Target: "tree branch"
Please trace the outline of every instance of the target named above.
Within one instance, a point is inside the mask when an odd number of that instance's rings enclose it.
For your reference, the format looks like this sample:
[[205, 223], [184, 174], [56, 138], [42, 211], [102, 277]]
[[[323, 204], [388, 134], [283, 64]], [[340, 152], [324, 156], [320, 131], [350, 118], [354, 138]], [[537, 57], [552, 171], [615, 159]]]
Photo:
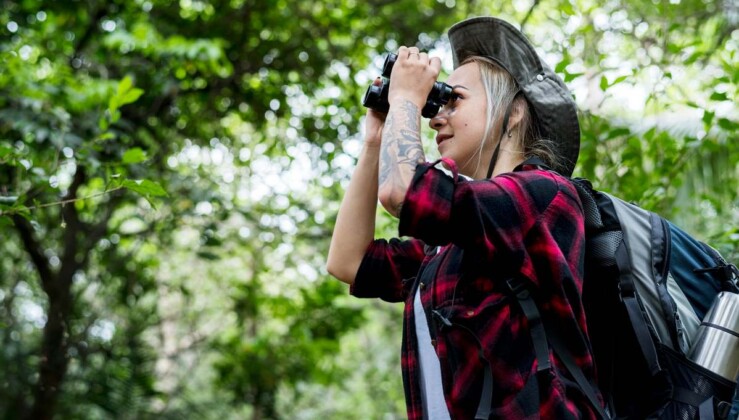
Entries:
[[77, 42], [74, 48], [74, 52], [70, 58], [69, 63], [73, 68], [75, 68], [72, 62], [81, 55], [82, 50], [84, 49], [98, 29], [100, 21], [107, 15], [106, 5], [104, 5], [97, 10], [91, 17], [92, 18], [82, 35]]
[[527, 13], [520, 23], [520, 29], [523, 33], [524, 27], [529, 19], [532, 15], [534, 10], [538, 5], [540, 1], [541, 0], [534, 0], [533, 4], [532, 5], [529, 9]]
[[48, 294], [51, 287], [55, 280], [54, 275], [40, 243], [34, 236], [34, 229], [28, 220], [21, 216], [12, 214], [12, 218], [23, 243], [25, 251], [28, 253], [35, 268], [39, 275], [41, 283], [42, 289]]

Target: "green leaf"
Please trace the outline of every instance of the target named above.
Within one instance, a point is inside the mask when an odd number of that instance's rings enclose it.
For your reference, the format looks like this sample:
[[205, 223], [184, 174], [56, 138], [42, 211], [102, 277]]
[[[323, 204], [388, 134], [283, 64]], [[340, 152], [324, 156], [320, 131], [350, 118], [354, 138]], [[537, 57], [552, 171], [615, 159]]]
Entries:
[[701, 51], [697, 51], [692, 53], [689, 57], [684, 60], [683, 63], [685, 65], [690, 65], [694, 63], [705, 54]]
[[122, 95], [119, 101], [119, 106], [121, 106], [135, 102], [144, 92], [144, 90], [136, 88], [133, 88]]
[[628, 128], [623, 127], [619, 127], [614, 129], [609, 132], [607, 138], [610, 139], [623, 136], [629, 135], [631, 132]]
[[585, 73], [579, 72], [581, 73], [565, 73], [564, 81], [567, 82], [569, 82], [584, 74]]
[[709, 110], [704, 110], [704, 114], [702, 118], [702, 120], [706, 125], [710, 125], [712, 123], [715, 116], [715, 112], [707, 111]]
[[[7, 213], [16, 214], [30, 221], [31, 219], [31, 213], [29, 208], [23, 205], [18, 205], [11, 207], [7, 212]], [[38, 203], [34, 205], [38, 206]]]
[[555, 70], [556, 73], [564, 73], [566, 72], [566, 68], [570, 63], [570, 59], [568, 55], [564, 53], [562, 60], [556, 65]]
[[127, 180], [129, 179], [123, 181], [121, 185], [126, 188], [141, 195], [146, 197], [153, 196], [167, 196], [166, 192], [158, 183], [148, 180]]
[[643, 134], [642, 136], [645, 140], [650, 141], [653, 139], [654, 139], [657, 129], [656, 127], [652, 127]]
[[132, 81], [130, 77], [131, 76], [125, 76], [118, 84], [116, 96], [121, 96], [131, 89], [132, 85]]
[[600, 88], [603, 92], [604, 91], [608, 88], [609, 85], [606, 76], [602, 76], [600, 80]]
[[710, 97], [711, 100], [716, 101], [724, 101], [728, 100], [728, 97], [726, 93], [724, 92], [713, 92]]
[[572, 5], [568, 2], [561, 2], [559, 6], [562, 13], [568, 16], [572, 16], [575, 15], [575, 11]]
[[624, 75], [617, 78], [611, 83], [610, 83], [609, 87], [613, 86], [622, 82], [628, 78], [629, 76]]
[[221, 256], [215, 253], [208, 251], [204, 251], [202, 250], [197, 252], [198, 257], [202, 258], [203, 259], [213, 261], [221, 259]]
[[115, 134], [114, 134], [110, 132], [105, 132], [96, 138], [96, 141], [101, 141], [113, 139], [115, 138]]
[[5, 145], [0, 145], [0, 159], [8, 157], [12, 155], [14, 151], [13, 148]]
[[[134, 88], [130, 77], [126, 75], [119, 83], [117, 87], [116, 94], [111, 97], [108, 102], [108, 111], [111, 123], [117, 122], [120, 118], [120, 114], [118, 110], [121, 106], [135, 102], [144, 92], [142, 89]], [[101, 129], [105, 130], [107, 127], [103, 128], [101, 120]]]
[[723, 129], [729, 131], [734, 131], [738, 129], [739, 129], [739, 123], [730, 120], [726, 118], [719, 118], [718, 121], [718, 125]]
[[147, 160], [148, 158], [145, 152], [139, 147], [134, 148], [130, 149], [125, 152], [122, 158], [122, 164], [133, 164], [142, 162]]
[[114, 123], [118, 121], [119, 120], [121, 115], [119, 111], [117, 109], [110, 113], [110, 122]]

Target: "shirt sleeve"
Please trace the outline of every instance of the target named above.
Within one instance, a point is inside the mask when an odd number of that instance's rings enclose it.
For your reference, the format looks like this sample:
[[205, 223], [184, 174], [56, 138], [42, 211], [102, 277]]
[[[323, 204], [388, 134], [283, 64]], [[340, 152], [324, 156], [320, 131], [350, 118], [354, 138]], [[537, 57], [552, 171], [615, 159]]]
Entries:
[[[447, 158], [436, 162], [419, 164], [404, 201], [400, 216], [399, 234], [422, 239], [428, 245], [444, 245], [452, 243], [466, 250], [475, 250], [484, 253], [483, 258], [508, 253], [515, 259], [521, 259], [526, 236], [549, 206], [558, 192], [557, 175], [547, 171], [533, 170], [513, 172], [498, 176], [492, 179], [467, 181], [458, 177], [455, 163]], [[451, 172], [451, 176], [435, 167], [442, 160]]]
[[381, 239], [375, 240], [369, 245], [350, 290], [351, 294], [357, 297], [368, 298], [378, 298], [390, 302], [405, 301], [409, 281], [415, 277], [425, 256], [423, 242], [417, 239], [400, 240], [395, 238], [389, 240]]

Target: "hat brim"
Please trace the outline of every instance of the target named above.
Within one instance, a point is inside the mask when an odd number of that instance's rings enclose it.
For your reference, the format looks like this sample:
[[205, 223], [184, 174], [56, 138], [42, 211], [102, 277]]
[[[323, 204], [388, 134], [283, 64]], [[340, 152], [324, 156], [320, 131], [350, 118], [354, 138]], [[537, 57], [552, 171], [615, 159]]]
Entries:
[[520, 31], [505, 21], [492, 17], [476, 17], [458, 23], [451, 27], [448, 33], [453, 55], [453, 61], [455, 70], [469, 56], [482, 56], [492, 59], [513, 76], [522, 92], [533, 109], [540, 133], [544, 138], [554, 141], [559, 148], [558, 152], [562, 161], [560, 172], [567, 176], [572, 175], [579, 154], [580, 142], [580, 131], [576, 105], [569, 91], [560, 77], [555, 74], [540, 58], [531, 44]]

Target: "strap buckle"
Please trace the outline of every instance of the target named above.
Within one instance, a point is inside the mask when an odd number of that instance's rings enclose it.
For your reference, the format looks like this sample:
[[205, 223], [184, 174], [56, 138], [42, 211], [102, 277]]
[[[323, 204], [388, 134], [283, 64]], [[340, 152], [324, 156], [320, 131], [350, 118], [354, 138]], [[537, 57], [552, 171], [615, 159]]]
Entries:
[[624, 302], [624, 298], [635, 298], [635, 289], [633, 283], [629, 282], [619, 282], [617, 285], [618, 293], [620, 302]]
[[525, 286], [523, 282], [515, 278], [511, 278], [505, 281], [510, 290], [515, 294], [518, 299], [527, 299], [530, 297], [530, 293], [529, 289]]

